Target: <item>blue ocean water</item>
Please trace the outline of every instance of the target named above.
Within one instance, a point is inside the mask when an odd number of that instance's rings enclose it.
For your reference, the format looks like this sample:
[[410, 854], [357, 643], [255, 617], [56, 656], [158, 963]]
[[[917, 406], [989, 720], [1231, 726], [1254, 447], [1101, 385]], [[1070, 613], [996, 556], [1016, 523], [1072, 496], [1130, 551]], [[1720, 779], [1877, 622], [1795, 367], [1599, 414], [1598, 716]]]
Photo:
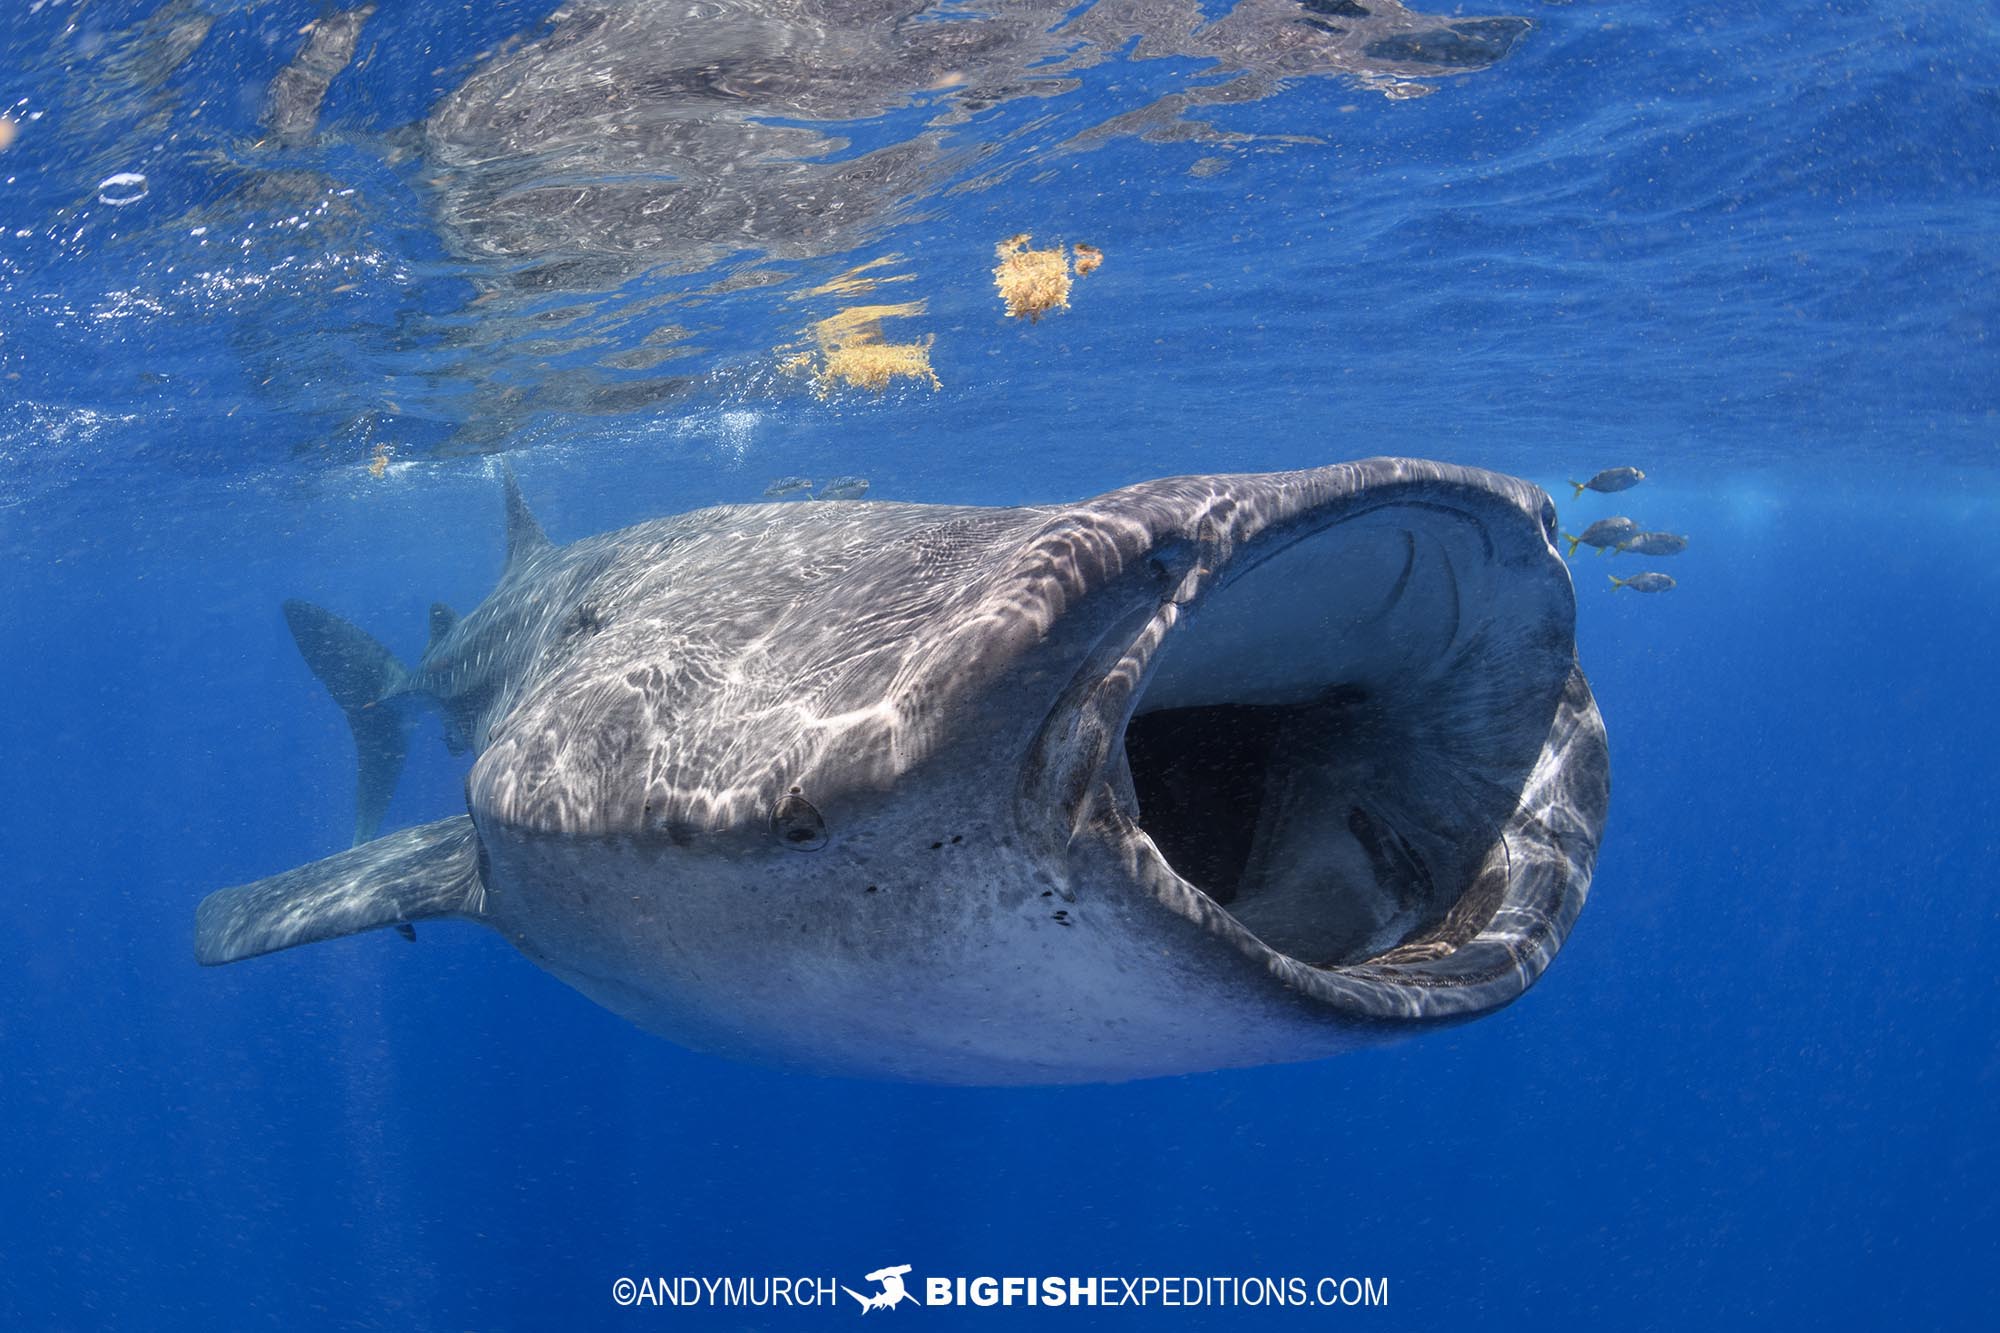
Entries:
[[[521, 101], [564, 106], [583, 128], [523, 146], [453, 137], [438, 108], [559, 44], [552, 4], [382, 4], [304, 131], [274, 112], [273, 83], [332, 10], [251, 0], [94, 5], [18, 0], [0, 52], [0, 801], [5, 831], [0, 916], [0, 1321], [21, 1328], [479, 1328], [805, 1325], [854, 1311], [620, 1309], [613, 1279], [654, 1274], [1068, 1273], [1386, 1276], [1389, 1306], [1336, 1312], [1381, 1327], [1984, 1327], [1996, 1292], [1996, 853], [2000, 853], [1996, 412], [2000, 412], [2000, 21], [1970, 4], [1480, 5], [1533, 25], [1429, 75], [1335, 62], [1312, 76], [1154, 34], [1048, 78], [1037, 46], [1015, 82], [914, 70], [883, 107], [849, 94], [759, 107], [771, 70], [743, 59], [639, 100], [634, 121], [840, 122], [804, 162], [885, 162], [886, 186], [845, 181], [857, 221], [734, 188], [698, 145], [659, 150], [656, 178], [713, 191], [724, 223], [677, 250], [635, 209], [520, 211], [535, 189], [632, 176], [592, 104], [530, 79]], [[1378, 453], [1433, 457], [1521, 474], [1551, 490], [1567, 528], [1618, 511], [1691, 535], [1683, 556], [1576, 558], [1579, 651], [1611, 733], [1614, 799], [1589, 907], [1548, 975], [1515, 1006], [1472, 1025], [1321, 1063], [1076, 1089], [944, 1089], [812, 1077], [699, 1056], [628, 1027], [471, 926], [423, 926], [417, 948], [379, 932], [212, 971], [191, 961], [192, 910], [203, 894], [339, 850], [352, 823], [352, 745], [277, 614], [287, 596], [324, 602], [415, 658], [432, 600], [470, 607], [502, 560], [497, 454], [557, 541], [759, 492], [777, 475], [867, 475], [873, 498], [994, 504], [1070, 499], [1157, 475], [1301, 467]], [[922, 302], [888, 336], [927, 337], [938, 381], [826, 392], [783, 367], [843, 305]], [[995, 242], [1018, 233], [1100, 245], [1106, 263], [1040, 324], [1003, 318], [989, 278]], [[1277, 1323], [1327, 1315], [1276, 1310], [926, 1311], [885, 1319]], [[398, 826], [460, 811], [464, 767], [424, 736], [389, 817]], [[1138, 114], [1247, 69], [1263, 83], [1174, 120]], [[1642, 489], [1572, 501], [1565, 478], [1640, 465]], [[1660, 567], [1680, 583], [1670, 594], [1612, 592], [1604, 575]]]

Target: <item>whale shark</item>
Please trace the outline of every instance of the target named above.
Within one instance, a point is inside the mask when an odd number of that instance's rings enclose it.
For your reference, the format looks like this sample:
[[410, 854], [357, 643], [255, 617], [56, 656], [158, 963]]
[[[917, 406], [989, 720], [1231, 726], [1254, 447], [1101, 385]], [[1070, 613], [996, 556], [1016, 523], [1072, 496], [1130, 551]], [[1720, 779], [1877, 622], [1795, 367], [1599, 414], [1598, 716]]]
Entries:
[[[454, 917], [487, 926], [552, 975], [643, 1028], [698, 1049], [821, 1073], [974, 1085], [1115, 1081], [1328, 1056], [1492, 1013], [1526, 992], [1556, 956], [1586, 899], [1610, 794], [1606, 734], [1574, 648], [1574, 597], [1548, 496], [1526, 481], [1437, 462], [1381, 458], [1299, 471], [1157, 479], [1072, 504], [980, 507], [857, 501], [717, 506], [557, 545], [504, 475], [507, 557], [496, 589], [464, 617], [434, 606], [422, 660], [409, 667], [355, 625], [305, 601], [284, 607], [302, 656], [350, 721], [358, 759], [355, 846], [285, 873], [211, 894], [196, 909], [196, 959], [209, 966], [368, 930]], [[448, 747], [471, 756], [463, 813], [377, 837], [416, 719], [438, 713]]]

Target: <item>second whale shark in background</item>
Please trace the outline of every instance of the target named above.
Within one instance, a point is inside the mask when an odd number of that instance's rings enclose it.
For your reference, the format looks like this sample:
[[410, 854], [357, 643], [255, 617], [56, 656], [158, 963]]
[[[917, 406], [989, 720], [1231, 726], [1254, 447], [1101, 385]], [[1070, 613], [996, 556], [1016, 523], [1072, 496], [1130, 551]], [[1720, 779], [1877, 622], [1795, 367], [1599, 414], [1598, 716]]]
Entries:
[[[409, 668], [347, 621], [301, 601], [285, 608], [302, 653], [351, 720], [359, 758], [357, 847], [265, 880], [209, 895], [196, 915], [196, 957], [212, 965], [368, 929], [454, 916], [493, 928], [532, 960], [612, 1010], [688, 1045], [807, 1069], [965, 1084], [1114, 1080], [1324, 1056], [1492, 1012], [1522, 994], [1552, 961], [1585, 902], [1609, 796], [1605, 731], [1574, 653], [1574, 597], [1547, 496], [1525, 481], [1437, 463], [1376, 459], [1301, 472], [1170, 478], [1063, 505], [993, 508], [870, 502], [721, 506], [553, 545], [506, 478], [508, 558], [497, 589], [463, 619], [437, 606], [423, 660]], [[449, 745], [474, 752], [463, 813], [371, 840], [396, 782], [413, 713], [441, 712]]]

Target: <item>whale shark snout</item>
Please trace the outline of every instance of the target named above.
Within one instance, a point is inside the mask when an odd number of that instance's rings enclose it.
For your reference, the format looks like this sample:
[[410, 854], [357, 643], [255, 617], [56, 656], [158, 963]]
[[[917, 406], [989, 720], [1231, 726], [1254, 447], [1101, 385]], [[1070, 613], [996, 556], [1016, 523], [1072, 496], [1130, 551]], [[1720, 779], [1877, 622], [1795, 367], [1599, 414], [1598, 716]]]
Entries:
[[[1377, 460], [1298, 473], [1168, 479], [1062, 507], [984, 510], [867, 503], [713, 509], [555, 548], [535, 529], [489, 602], [441, 632], [414, 673], [479, 743], [462, 815], [204, 902], [197, 949], [207, 963], [429, 914], [470, 917], [499, 931], [537, 963], [641, 1026], [701, 1048], [830, 1072], [969, 1083], [1099, 1081], [1315, 1057], [1500, 1008], [1534, 984], [1567, 936], [1586, 895], [1609, 790], [1603, 729], [1574, 655], [1574, 600], [1544, 495], [1524, 482], [1440, 464]], [[500, 660], [498, 677], [475, 681], [462, 664]]]

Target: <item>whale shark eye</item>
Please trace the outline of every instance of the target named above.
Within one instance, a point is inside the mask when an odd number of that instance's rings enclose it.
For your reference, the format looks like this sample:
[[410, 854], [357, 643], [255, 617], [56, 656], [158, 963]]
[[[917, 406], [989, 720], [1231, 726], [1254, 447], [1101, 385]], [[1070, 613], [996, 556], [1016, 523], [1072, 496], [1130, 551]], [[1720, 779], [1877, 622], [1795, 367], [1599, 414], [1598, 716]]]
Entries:
[[813, 851], [824, 847], [829, 839], [825, 822], [819, 811], [794, 788], [777, 803], [771, 818], [771, 826], [774, 836], [787, 847], [800, 851]]
[[1545, 533], [1550, 541], [1554, 541], [1558, 533], [1558, 519], [1556, 510], [1552, 500], [1545, 497], [1541, 510], [1541, 519]]

